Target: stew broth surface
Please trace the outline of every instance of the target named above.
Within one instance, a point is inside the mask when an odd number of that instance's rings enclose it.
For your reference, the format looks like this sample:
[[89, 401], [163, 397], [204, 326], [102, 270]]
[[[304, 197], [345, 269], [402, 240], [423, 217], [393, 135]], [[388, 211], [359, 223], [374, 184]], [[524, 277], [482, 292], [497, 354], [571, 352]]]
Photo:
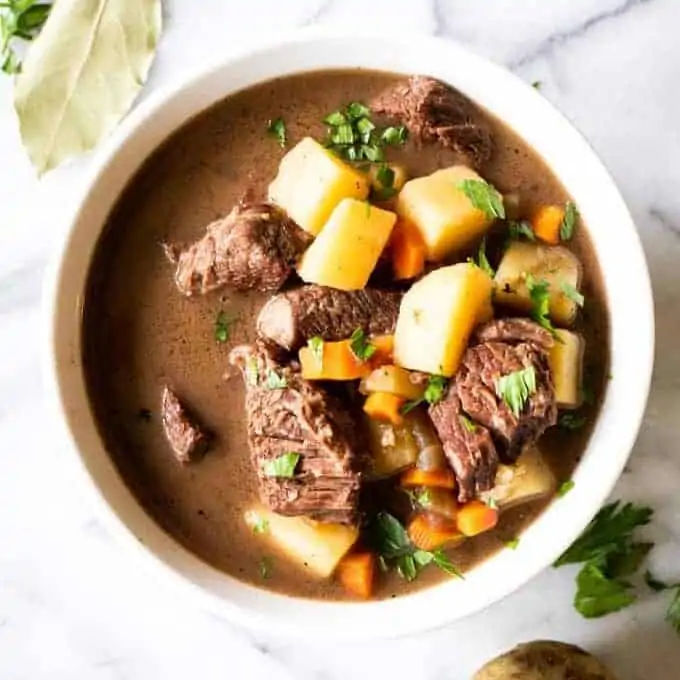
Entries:
[[[234, 94], [188, 122], [156, 151], [130, 183], [114, 208], [91, 265], [83, 319], [84, 366], [91, 402], [105, 445], [127, 485], [158, 524], [195, 554], [221, 570], [256, 585], [292, 595], [314, 598], [346, 599], [346, 595], [337, 582], [320, 580], [292, 563], [243, 523], [243, 512], [257, 497], [257, 480], [250, 461], [246, 437], [243, 383], [226, 358], [234, 345], [255, 340], [254, 319], [268, 294], [223, 292], [187, 299], [176, 290], [172, 267], [164, 257], [160, 242], [189, 243], [203, 235], [206, 224], [227, 214], [248, 189], [258, 198], [264, 197], [284, 152], [266, 129], [268, 120], [282, 116], [286, 122], [290, 147], [305, 136], [324, 138], [323, 117], [353, 100], [366, 101], [403, 76], [359, 71], [309, 73], [272, 81]], [[490, 115], [497, 151], [483, 175], [502, 192], [516, 191], [531, 204], [565, 202], [569, 197], [545, 164], [516, 134]], [[576, 326], [586, 339], [586, 375], [596, 397], [588, 415], [592, 425], [606, 378], [608, 337], [607, 314], [598, 265], [586, 232], [581, 228], [570, 245], [583, 262], [586, 305]], [[173, 386], [217, 437], [203, 461], [184, 467], [175, 460], [164, 437], [159, 410], [161, 388], [166, 382]], [[522, 532], [546, 504], [542, 501], [504, 513], [496, 530], [476, 538], [449, 552], [452, 562], [463, 570], [486, 558]], [[541, 439], [541, 451], [561, 482], [569, 478], [589, 437], [590, 425], [575, 433], [553, 428]], [[433, 145], [416, 149], [413, 144], [387, 154], [407, 167], [411, 178], [460, 161], [456, 154]], [[450, 578], [433, 566], [408, 585], [394, 573], [381, 575], [377, 597], [388, 597]], [[227, 343], [215, 341], [215, 321], [220, 310], [235, 318]], [[265, 580], [259, 570], [263, 557], [271, 564]]]

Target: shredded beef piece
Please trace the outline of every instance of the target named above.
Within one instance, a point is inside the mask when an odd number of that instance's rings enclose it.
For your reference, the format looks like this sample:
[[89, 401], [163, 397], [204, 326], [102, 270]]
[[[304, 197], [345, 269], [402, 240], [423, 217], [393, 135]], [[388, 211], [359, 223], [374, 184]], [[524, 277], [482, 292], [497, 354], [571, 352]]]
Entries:
[[162, 390], [161, 405], [161, 413], [164, 432], [176, 458], [184, 464], [197, 460], [203, 456], [209, 445], [209, 437], [201, 428], [194, 419], [191, 414], [173, 391], [167, 385]]

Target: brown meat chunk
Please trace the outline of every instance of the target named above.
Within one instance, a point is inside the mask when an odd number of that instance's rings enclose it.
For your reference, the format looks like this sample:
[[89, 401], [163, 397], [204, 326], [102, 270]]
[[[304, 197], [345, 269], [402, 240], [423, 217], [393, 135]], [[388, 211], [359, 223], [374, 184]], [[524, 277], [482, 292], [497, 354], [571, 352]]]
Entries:
[[295, 350], [306, 343], [307, 339], [318, 336], [328, 341], [340, 340], [349, 337], [359, 327], [369, 334], [391, 334], [394, 330], [402, 297], [400, 293], [368, 289], [357, 291], [345, 291], [314, 285], [307, 285], [275, 296], [264, 305], [257, 319], [257, 330], [261, 337], [288, 350]]
[[495, 446], [488, 430], [483, 426], [473, 422], [462, 412], [460, 400], [453, 385], [444, 399], [429, 407], [429, 413], [443, 447], [446, 456], [455, 474], [457, 482], [458, 500], [462, 503], [472, 500], [482, 492], [490, 490], [494, 484], [499, 461]]
[[[356, 522], [360, 479], [357, 469], [359, 457], [357, 451], [359, 444], [354, 425], [345, 405], [339, 398], [316, 384], [304, 380], [296, 370], [278, 363], [263, 347], [242, 346], [234, 349], [230, 356], [231, 363], [241, 368], [246, 384], [246, 411], [248, 438], [252, 462], [258, 477], [261, 500], [273, 510], [285, 515], [303, 515], [317, 520], [350, 524]], [[264, 474], [263, 463], [290, 452], [299, 453], [300, 459], [292, 478], [270, 477]], [[272, 388], [272, 382], [277, 382], [281, 387]]]
[[276, 291], [283, 285], [301, 255], [311, 242], [313, 238], [290, 220], [280, 208], [266, 203], [237, 204], [226, 217], [210, 224], [202, 238], [181, 252], [173, 245], [165, 245], [166, 255], [177, 264], [175, 282], [180, 291], [187, 296], [202, 294], [227, 286], [240, 290], [256, 289], [263, 291]]
[[193, 418], [191, 414], [177, 396], [169, 387], [165, 386], [162, 391], [161, 404], [161, 413], [164, 432], [176, 458], [184, 464], [197, 460], [203, 456], [209, 446], [209, 438]]
[[476, 105], [461, 93], [440, 81], [424, 76], [411, 76], [406, 83], [401, 83], [380, 94], [371, 104], [371, 111], [406, 125], [412, 137], [426, 143], [435, 142], [464, 156], [473, 166], [480, 168], [491, 159], [493, 151], [493, 137], [481, 111]]
[[480, 342], [495, 341], [510, 343], [523, 342], [529, 342], [546, 351], [550, 350], [555, 342], [553, 336], [549, 331], [533, 321], [522, 317], [512, 317], [493, 320], [479, 327], [475, 334], [476, 340]]

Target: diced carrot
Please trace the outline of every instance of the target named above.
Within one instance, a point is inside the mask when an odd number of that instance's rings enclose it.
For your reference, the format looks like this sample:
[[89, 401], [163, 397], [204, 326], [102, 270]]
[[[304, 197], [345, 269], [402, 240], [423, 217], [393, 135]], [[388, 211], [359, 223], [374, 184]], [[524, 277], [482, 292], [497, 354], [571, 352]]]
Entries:
[[374, 392], [369, 395], [364, 404], [364, 410], [371, 418], [389, 422], [395, 425], [400, 425], [403, 421], [403, 417], [401, 413], [401, 408], [405, 402], [405, 399], [396, 395], [386, 392]]
[[565, 213], [562, 207], [554, 205], [546, 205], [538, 208], [531, 217], [530, 222], [533, 230], [536, 237], [545, 242], [552, 245], [557, 245], [560, 241], [560, 227], [564, 218]]
[[323, 342], [320, 357], [314, 353], [310, 347], [302, 347], [299, 352], [299, 357], [303, 378], [310, 380], [353, 380], [361, 378], [369, 374], [372, 369], [371, 365], [358, 359], [352, 351], [349, 339], [335, 342]]
[[490, 507], [481, 501], [477, 500], [473, 500], [463, 505], [460, 509], [457, 516], [457, 525], [460, 532], [466, 536], [474, 536], [489, 530], [496, 526], [498, 521], [499, 513], [497, 509]]
[[368, 552], [356, 553], [345, 556], [338, 565], [336, 571], [339, 581], [348, 592], [362, 599], [367, 599], [371, 597], [374, 583], [375, 567], [375, 558], [373, 554]]
[[401, 487], [414, 487], [421, 486], [441, 488], [455, 490], [455, 477], [451, 469], [446, 468], [438, 470], [427, 471], [416, 468], [412, 468], [402, 473], [400, 480]]
[[379, 336], [372, 336], [367, 340], [377, 349], [369, 361], [373, 369], [383, 365], [393, 363], [394, 337], [393, 335], [381, 335]]
[[418, 230], [409, 222], [399, 220], [393, 229], [390, 241], [392, 264], [395, 279], [400, 280], [414, 278], [423, 272], [425, 264], [426, 247]]
[[434, 518], [430, 515], [423, 513], [418, 513], [408, 525], [407, 531], [410, 539], [417, 548], [428, 551], [434, 550], [454, 541], [459, 542], [463, 537], [457, 526], [455, 521], [442, 518]]

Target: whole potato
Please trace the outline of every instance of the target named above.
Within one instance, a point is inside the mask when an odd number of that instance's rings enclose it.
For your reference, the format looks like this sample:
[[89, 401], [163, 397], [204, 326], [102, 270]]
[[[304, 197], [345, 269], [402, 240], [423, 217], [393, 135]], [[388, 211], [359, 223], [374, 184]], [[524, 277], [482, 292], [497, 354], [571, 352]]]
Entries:
[[576, 646], [556, 641], [534, 641], [519, 645], [510, 651], [493, 659], [476, 672], [473, 680], [618, 680], [598, 659]]

